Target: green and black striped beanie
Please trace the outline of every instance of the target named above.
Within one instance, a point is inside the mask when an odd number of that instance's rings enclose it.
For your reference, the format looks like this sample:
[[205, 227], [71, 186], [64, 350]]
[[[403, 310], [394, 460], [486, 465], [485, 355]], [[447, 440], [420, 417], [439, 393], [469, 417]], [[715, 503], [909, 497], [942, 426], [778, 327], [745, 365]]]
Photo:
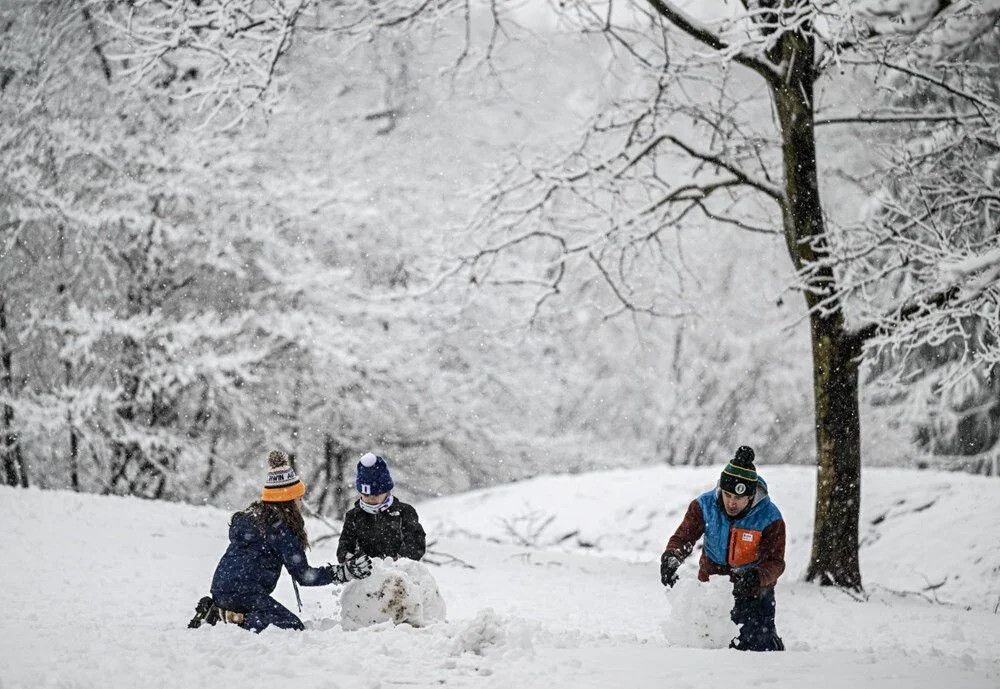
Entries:
[[734, 457], [722, 471], [720, 482], [721, 490], [740, 496], [752, 496], [756, 490], [757, 482], [757, 473], [753, 462], [755, 457], [753, 449], [748, 446], [742, 446], [737, 449]]

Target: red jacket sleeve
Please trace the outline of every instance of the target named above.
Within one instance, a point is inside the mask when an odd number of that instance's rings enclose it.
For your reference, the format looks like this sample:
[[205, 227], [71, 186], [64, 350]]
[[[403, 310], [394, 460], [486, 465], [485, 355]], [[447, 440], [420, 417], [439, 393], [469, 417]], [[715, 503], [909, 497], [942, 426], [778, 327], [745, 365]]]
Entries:
[[692, 500], [682, 521], [675, 532], [668, 541], [665, 551], [675, 553], [682, 562], [692, 551], [696, 542], [703, 535], [705, 526], [704, 518], [701, 507], [697, 500]]
[[760, 560], [757, 566], [761, 588], [773, 587], [785, 568], [784, 556], [786, 537], [786, 528], [783, 519], [779, 519], [763, 529], [759, 551]]

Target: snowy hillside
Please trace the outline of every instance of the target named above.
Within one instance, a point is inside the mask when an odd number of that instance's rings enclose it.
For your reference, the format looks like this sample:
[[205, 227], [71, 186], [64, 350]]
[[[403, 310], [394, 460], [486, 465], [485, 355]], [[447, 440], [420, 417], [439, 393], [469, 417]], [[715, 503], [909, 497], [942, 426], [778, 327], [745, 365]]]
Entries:
[[[697, 586], [687, 562], [677, 589], [663, 590], [654, 561], [689, 500], [714, 481], [717, 469], [655, 468], [539, 479], [417, 505], [433, 543], [428, 561], [447, 605], [448, 620], [422, 629], [386, 624], [349, 633], [340, 626], [338, 588], [302, 589], [305, 633], [268, 630], [258, 637], [233, 627], [185, 629], [195, 601], [207, 592], [212, 571], [226, 544], [227, 511], [135, 499], [0, 488], [4, 520], [0, 584], [6, 595], [0, 626], [0, 687], [316, 687], [344, 689], [407, 686], [614, 688], [628, 686], [702, 687], [737, 681], [742, 686], [811, 687], [1000, 687], [1000, 548], [999, 481], [956, 474], [871, 470], [864, 473], [862, 573], [868, 590], [863, 599], [799, 582], [808, 555], [814, 473], [804, 468], [761, 468], [789, 526], [788, 571], [779, 583], [777, 624], [790, 652], [760, 655], [691, 647], [689, 631], [700, 611], [727, 605], [725, 585]], [[333, 560], [336, 539], [325, 539], [309, 552], [313, 564]], [[284, 574], [275, 596], [294, 609], [290, 579]], [[322, 523], [308, 524], [314, 541], [330, 532]]]
[[[655, 562], [692, 498], [714, 485], [718, 467], [658, 467], [635, 470], [616, 470], [577, 476], [550, 476], [492, 489], [472, 492], [428, 503], [421, 512], [431, 534], [455, 536], [462, 535], [513, 544], [525, 544], [585, 551], [590, 549], [637, 562]], [[991, 610], [1000, 602], [1000, 513], [995, 504], [1000, 495], [1000, 482], [959, 473], [925, 472], [897, 469], [871, 469], [864, 473], [862, 489], [861, 564], [863, 579], [869, 590], [886, 589], [909, 595], [920, 593], [952, 604]], [[760, 468], [787, 523], [787, 569], [782, 583], [804, 577], [812, 540], [812, 519], [815, 497], [815, 468], [778, 466]], [[697, 566], [692, 557], [686, 564], [693, 576]]]

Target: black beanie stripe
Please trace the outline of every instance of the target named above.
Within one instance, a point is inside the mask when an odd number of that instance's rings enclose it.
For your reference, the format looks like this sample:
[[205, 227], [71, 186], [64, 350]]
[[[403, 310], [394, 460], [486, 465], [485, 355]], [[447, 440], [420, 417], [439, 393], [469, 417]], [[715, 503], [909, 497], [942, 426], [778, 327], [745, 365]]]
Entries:
[[757, 482], [757, 474], [755, 470], [736, 466], [730, 463], [724, 468], [723, 473], [728, 474], [740, 480], [751, 482]]
[[719, 486], [723, 491], [741, 496], [752, 495], [756, 492], [758, 480], [756, 469], [753, 462], [755, 457], [752, 449], [748, 446], [740, 446], [733, 457], [722, 470], [719, 482]]

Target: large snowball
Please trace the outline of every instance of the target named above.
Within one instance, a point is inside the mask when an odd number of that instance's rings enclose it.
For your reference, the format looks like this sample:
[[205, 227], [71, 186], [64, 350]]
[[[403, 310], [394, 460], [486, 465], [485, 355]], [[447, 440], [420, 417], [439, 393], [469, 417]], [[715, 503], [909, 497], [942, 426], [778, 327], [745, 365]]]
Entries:
[[350, 581], [343, 587], [341, 595], [341, 619], [343, 630], [355, 630], [390, 620], [396, 624], [405, 623], [418, 627], [445, 619], [446, 609], [435, 580], [426, 566], [413, 560], [403, 559], [397, 561], [387, 558], [383, 560], [373, 560], [373, 572], [367, 579]]
[[732, 586], [727, 577], [712, 577], [707, 584], [692, 578], [684, 578], [666, 592], [668, 607], [667, 615], [662, 627], [667, 640], [671, 646], [714, 649], [727, 648], [730, 642], [739, 632], [737, 626], [731, 621], [730, 614], [733, 605]]

